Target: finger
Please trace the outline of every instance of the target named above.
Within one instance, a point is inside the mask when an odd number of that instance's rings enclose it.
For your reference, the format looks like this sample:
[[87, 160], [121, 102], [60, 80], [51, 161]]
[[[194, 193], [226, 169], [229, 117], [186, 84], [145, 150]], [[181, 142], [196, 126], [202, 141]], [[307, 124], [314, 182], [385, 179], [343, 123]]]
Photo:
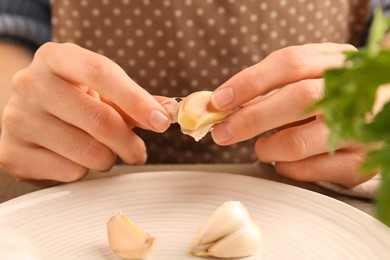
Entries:
[[316, 113], [307, 109], [315, 102], [322, 98], [323, 88], [323, 79], [314, 79], [312, 80], [304, 80], [288, 85], [260, 101], [243, 107], [232, 114], [220, 124], [214, 126], [212, 133], [213, 138], [216, 143], [220, 145], [227, 145], [249, 139], [259, 134], [272, 129], [313, 116]]
[[2, 167], [5, 169], [16, 178], [20, 180], [26, 180], [30, 179], [41, 180], [55, 180], [63, 182], [68, 182], [80, 179], [86, 175], [88, 171], [88, 169], [55, 153], [43, 148], [19, 143], [9, 142], [10, 139], [6, 138], [2, 138], [0, 148], [0, 160], [2, 163]]
[[365, 161], [365, 152], [361, 150], [339, 150], [332, 154], [327, 153], [314, 156], [303, 160], [291, 162], [275, 162], [276, 171], [280, 174], [296, 180], [308, 182], [329, 182], [338, 184], [347, 187], [352, 187], [364, 182], [372, 178], [374, 174], [361, 173], [360, 166]]
[[[33, 119], [38, 118], [41, 113], [51, 114], [61, 120], [82, 130], [102, 144], [106, 146], [121, 157], [124, 162], [131, 164], [137, 164], [146, 159], [146, 150], [144, 142], [138, 137], [134, 133], [118, 112], [114, 108], [103, 102], [87, 94], [78, 88], [73, 87], [70, 83], [54, 76], [48, 76], [40, 82], [35, 82], [35, 88], [39, 91], [39, 95], [34, 96], [36, 104], [31, 104], [32, 107], [42, 107], [42, 111], [31, 117]], [[66, 125], [61, 125], [57, 122], [56, 129], [52, 132], [63, 132], [60, 128]], [[68, 134], [68, 138], [73, 138], [69, 135], [74, 134], [79, 138], [81, 138], [80, 134], [76, 134], [74, 130]], [[83, 145], [88, 143], [93, 144], [88, 137]], [[44, 122], [40, 122], [41, 126], [45, 128]], [[94, 147], [94, 150], [101, 146]], [[19, 100], [19, 105], [23, 102]], [[29, 121], [31, 125], [35, 123]], [[24, 110], [28, 111], [28, 107]]]
[[116, 63], [105, 57], [82, 48], [73, 44], [64, 44], [48, 43], [41, 47], [36, 54], [37, 59], [41, 58], [46, 64], [49, 70], [60, 77], [72, 82], [92, 87], [100, 94], [113, 101], [132, 118], [144, 125], [155, 131], [162, 132], [170, 126], [169, 116], [162, 106], [156, 100], [156, 99], [130, 79], [123, 69], [120, 68]]
[[299, 46], [288, 47], [275, 52], [266, 57], [264, 60], [244, 70], [235, 75], [215, 90], [211, 98], [212, 104], [216, 109], [223, 110], [228, 110], [237, 107], [259, 95], [274, 89], [290, 83], [305, 79], [321, 78], [324, 69], [341, 65], [345, 58], [341, 51], [352, 50], [356, 50], [353, 46], [344, 44], [323, 43], [321, 44], [310, 44]]
[[[255, 150], [258, 157], [262, 162], [270, 162], [283, 161], [285, 162], [301, 160], [318, 154], [327, 153], [329, 150], [329, 129], [322, 119], [317, 119], [308, 123], [293, 127], [288, 128], [267, 136], [263, 136], [258, 139], [255, 145]], [[337, 149], [350, 148], [357, 148], [357, 145], [346, 142], [341, 142]]]

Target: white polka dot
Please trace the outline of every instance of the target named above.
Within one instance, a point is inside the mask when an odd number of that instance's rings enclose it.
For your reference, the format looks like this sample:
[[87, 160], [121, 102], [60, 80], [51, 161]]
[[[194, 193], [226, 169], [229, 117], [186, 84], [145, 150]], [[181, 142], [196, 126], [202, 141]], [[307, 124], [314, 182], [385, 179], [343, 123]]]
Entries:
[[239, 10], [242, 14], [243, 13], [247, 12], [247, 6], [243, 5], [242, 4], [239, 8]]
[[154, 60], [150, 60], [149, 59], [148, 64], [150, 67], [155, 67], [156, 65], [156, 61]]
[[129, 59], [127, 63], [128, 63], [128, 65], [132, 67], [136, 66], [136, 61], [133, 59]]
[[115, 34], [116, 36], [120, 36], [123, 35], [123, 30], [121, 28], [117, 28], [116, 30], [115, 28]]
[[176, 37], [179, 38], [183, 38], [184, 34], [183, 32], [179, 30], [179, 31], [176, 32]]
[[229, 74], [229, 69], [225, 67], [221, 69], [221, 74], [225, 76], [228, 74]]
[[250, 38], [252, 42], [257, 42], [258, 40], [258, 35], [254, 34], [253, 35], [252, 34]]
[[136, 36], [140, 37], [144, 34], [143, 33], [142, 29], [137, 29], [135, 32], [135, 34]]
[[215, 25], [215, 19], [211, 18], [210, 17], [207, 21], [207, 23], [210, 27], [211, 26]]
[[94, 35], [97, 37], [101, 37], [103, 33], [102, 30], [98, 29], [94, 30]]
[[208, 75], [208, 71], [205, 69], [203, 69], [200, 71], [200, 75], [204, 77], [206, 77]]
[[195, 68], [197, 66], [197, 62], [195, 60], [191, 60], [189, 63], [189, 64], [191, 68]]
[[271, 31], [270, 35], [271, 39], [276, 39], [278, 36], [278, 31]]
[[207, 54], [206, 50], [202, 49], [199, 51], [199, 56], [201, 57], [205, 57]]
[[220, 6], [219, 8], [218, 6], [217, 12], [220, 14], [225, 14], [226, 11], [224, 7]]
[[145, 55], [145, 51], [143, 49], [139, 49], [138, 51], [137, 49], [137, 55], [140, 57], [144, 57]]
[[156, 17], [160, 17], [162, 15], [162, 11], [159, 9], [155, 9], [153, 12]]
[[153, 47], [154, 45], [154, 41], [150, 39], [149, 38], [146, 42], [146, 45], [149, 47]]
[[103, 24], [106, 26], [110, 26], [112, 23], [111, 19], [107, 18], [106, 17], [103, 21]]
[[229, 19], [229, 23], [234, 25], [235, 24], [237, 23], [237, 18], [233, 16], [234, 17], [230, 17]]
[[126, 45], [129, 47], [133, 47], [134, 45], [134, 41], [131, 39], [127, 39], [126, 41]]
[[177, 16], [178, 18], [182, 16], [182, 11], [180, 10], [175, 10], [174, 14], [176, 18]]
[[250, 21], [253, 22], [257, 22], [258, 20], [258, 16], [255, 14], [251, 14], [250, 17]]
[[193, 48], [196, 46], [196, 42], [194, 40], [190, 40], [189, 42], [188, 40], [188, 47]]
[[168, 20], [164, 22], [165, 27], [167, 28], [171, 28], [172, 26], [172, 22]]
[[141, 10], [139, 8], [135, 8], [133, 11], [134, 15], [136, 16], [140, 16], [141, 14]]
[[217, 66], [218, 64], [218, 60], [216, 59], [211, 59], [210, 61], [210, 65], [213, 66]]
[[158, 56], [161, 57], [161, 58], [166, 56], [166, 54], [164, 50], [159, 50], [157, 53]]
[[139, 71], [139, 75], [142, 77], [145, 77], [147, 74], [146, 70], [142, 69]]
[[178, 57], [182, 59], [184, 59], [186, 57], [186, 53], [183, 51], [179, 51], [178, 53]]
[[172, 68], [176, 67], [177, 66], [176, 61], [172, 60], [171, 59], [168, 63], [168, 66]]
[[296, 8], [292, 7], [290, 7], [288, 11], [290, 15], [295, 15], [297, 11], [296, 12]]
[[115, 8], [113, 9], [113, 13], [115, 16], [119, 16], [121, 14], [121, 10], [119, 8]]
[[260, 5], [260, 9], [264, 11], [265, 10], [268, 8], [268, 4], [266, 2], [262, 2]]
[[270, 14], [270, 18], [274, 19], [278, 17], [276, 16], [278, 16], [276, 11], [271, 11]]
[[201, 8], [197, 8], [196, 13], [198, 16], [202, 16], [204, 14], [204, 10]]
[[151, 19], [146, 19], [145, 21], [145, 25], [148, 27], [150, 27], [154, 24], [153, 23]]
[[93, 8], [92, 11], [92, 15], [95, 16], [99, 16], [100, 14], [100, 10], [97, 8]]
[[287, 24], [287, 23], [286, 19], [281, 19], [279, 20], [279, 24], [281, 27], [285, 27]]
[[225, 28], [219, 28], [219, 29], [218, 31], [220, 35], [226, 35], [227, 31]]
[[163, 30], [157, 30], [156, 32], [156, 36], [161, 38], [162, 36], [163, 38], [164, 34]]
[[230, 44], [233, 45], [237, 45], [238, 43], [238, 39], [234, 37], [230, 39]]
[[164, 70], [160, 70], [159, 72], [159, 76], [163, 78], [167, 76], [167, 72]]
[[248, 27], [244, 26], [241, 26], [240, 31], [242, 34], [246, 34], [248, 31]]
[[174, 41], [170, 40], [168, 41], [167, 42], [167, 46], [170, 48], [174, 48], [175, 46], [175, 45]]
[[212, 46], [216, 46], [217, 44], [217, 43], [216, 39], [213, 39], [213, 38], [209, 40], [209, 45]]

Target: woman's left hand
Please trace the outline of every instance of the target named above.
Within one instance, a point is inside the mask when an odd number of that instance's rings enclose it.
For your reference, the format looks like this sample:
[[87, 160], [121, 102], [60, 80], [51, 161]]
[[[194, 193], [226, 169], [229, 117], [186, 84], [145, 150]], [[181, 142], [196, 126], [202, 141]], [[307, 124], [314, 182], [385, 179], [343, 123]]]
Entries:
[[271, 54], [259, 63], [240, 72], [216, 89], [212, 97], [212, 105], [219, 110], [228, 110], [241, 107], [220, 124], [215, 125], [212, 135], [215, 142], [220, 145], [228, 145], [249, 139], [260, 134], [268, 132], [273, 134], [263, 134], [256, 143], [255, 150], [260, 162], [274, 162], [278, 173], [297, 180], [314, 182], [323, 181], [335, 183], [348, 187], [354, 186], [370, 179], [372, 175], [364, 175], [360, 173], [360, 165], [364, 161], [366, 153], [365, 148], [350, 142], [342, 142], [333, 154], [329, 153], [328, 146], [329, 131], [319, 111], [308, 112], [308, 108], [317, 101], [321, 99], [323, 94], [323, 72], [328, 68], [342, 65], [344, 58], [343, 51], [356, 50], [352, 45], [325, 43], [289, 47], [282, 49]]

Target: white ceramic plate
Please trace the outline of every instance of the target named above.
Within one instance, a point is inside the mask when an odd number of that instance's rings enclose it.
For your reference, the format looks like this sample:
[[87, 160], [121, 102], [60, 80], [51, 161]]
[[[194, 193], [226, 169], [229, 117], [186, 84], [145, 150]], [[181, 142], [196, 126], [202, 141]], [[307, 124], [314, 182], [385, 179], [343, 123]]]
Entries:
[[149, 259], [200, 259], [188, 255], [186, 251], [200, 226], [211, 213], [224, 202], [230, 200], [240, 200], [262, 227], [264, 242], [262, 256], [255, 255], [246, 259], [365, 259], [390, 259], [390, 230], [370, 216], [341, 202], [313, 192], [287, 185], [251, 177], [220, 173], [194, 172], [149, 172], [123, 175], [74, 183], [39, 191], [11, 200], [0, 205], [0, 225], [16, 229], [32, 239], [45, 259], [119, 259], [109, 250], [106, 233], [106, 221], [120, 208], [135, 224], [157, 237], [157, 244]]

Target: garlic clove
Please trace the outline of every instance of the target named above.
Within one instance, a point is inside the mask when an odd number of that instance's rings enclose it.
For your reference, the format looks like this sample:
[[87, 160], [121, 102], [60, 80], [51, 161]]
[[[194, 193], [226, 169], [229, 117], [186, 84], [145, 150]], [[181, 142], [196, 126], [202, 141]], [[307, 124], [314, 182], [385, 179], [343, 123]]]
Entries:
[[144, 259], [151, 251], [155, 243], [155, 238], [151, 236], [139, 228], [128, 218], [119, 210], [115, 215], [111, 217], [107, 223], [108, 237], [108, 241], [112, 251], [121, 257], [125, 259]]
[[214, 243], [208, 248], [196, 254], [198, 256], [209, 256], [223, 258], [236, 258], [249, 256], [255, 254], [260, 248], [262, 244], [262, 234], [259, 226], [251, 219], [238, 229], [232, 233], [222, 238]]
[[177, 120], [183, 132], [192, 136], [198, 136], [194, 139], [200, 139], [207, 134], [214, 124], [219, 122], [226, 118], [230, 113], [229, 111], [225, 111], [221, 112], [216, 110], [211, 107], [211, 96], [213, 92], [209, 91], [198, 91], [200, 92], [195, 92], [184, 98], [179, 104], [177, 112]]
[[238, 201], [227, 201], [213, 212], [212, 214], [201, 227], [189, 249], [190, 252], [193, 252], [197, 250], [198, 246], [206, 245], [214, 242], [224, 237], [229, 235], [242, 227], [246, 222], [251, 220], [249, 213], [242, 203]]

